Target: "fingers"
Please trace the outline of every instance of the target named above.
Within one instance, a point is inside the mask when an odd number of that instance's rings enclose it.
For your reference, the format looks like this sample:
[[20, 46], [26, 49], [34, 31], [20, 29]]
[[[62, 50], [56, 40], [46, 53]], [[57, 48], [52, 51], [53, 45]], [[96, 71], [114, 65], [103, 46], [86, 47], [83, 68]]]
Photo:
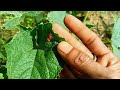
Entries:
[[120, 73], [120, 61], [110, 66], [107, 67], [109, 68], [119, 73]]
[[111, 51], [103, 44], [103, 43], [97, 35], [86, 27], [82, 22], [73, 16], [71, 15], [67, 15], [64, 20], [65, 25], [74, 33], [78, 36], [87, 47], [97, 56], [100, 56], [105, 54]]
[[110, 74], [110, 70], [109, 72], [108, 69], [105, 67], [104, 67], [98, 63], [94, 61], [86, 54], [73, 47], [69, 44], [66, 42], [63, 42], [59, 43], [58, 47], [58, 51], [59, 53], [67, 63], [75, 68], [79, 71], [85, 73], [83, 74], [87, 75], [92, 78], [99, 78], [97, 79], [102, 78], [100, 79], [104, 78], [108, 78], [110, 76], [107, 74]]
[[59, 25], [55, 23], [54, 22], [53, 27], [54, 31], [62, 37], [66, 39], [65, 40], [69, 43], [74, 47], [80, 50], [81, 51], [86, 53], [87, 54], [93, 59], [93, 55], [91, 53], [88, 48], [87, 48], [81, 43], [70, 33]]
[[116, 56], [111, 52], [101, 57], [98, 57], [97, 62], [106, 67], [110, 66], [120, 61], [118, 57], [117, 59], [117, 56]]
[[66, 67], [68, 66], [64, 66], [63, 69], [60, 74], [61, 77], [59, 78], [64, 79], [76, 79], [72, 72]]
[[69, 68], [77, 79], [88, 79], [90, 78], [86, 77], [80, 72], [73, 67], [70, 66]]

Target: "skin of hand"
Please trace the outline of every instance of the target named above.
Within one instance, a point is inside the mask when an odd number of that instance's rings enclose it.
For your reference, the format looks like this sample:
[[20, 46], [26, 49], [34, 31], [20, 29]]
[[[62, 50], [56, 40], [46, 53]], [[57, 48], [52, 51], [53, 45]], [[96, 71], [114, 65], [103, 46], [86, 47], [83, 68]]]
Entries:
[[[61, 37], [65, 38], [66, 41], [63, 41], [58, 44], [57, 48], [58, 52], [65, 61], [67, 64], [64, 68], [63, 72], [67, 75], [66, 76], [72, 79], [74, 79], [77, 77], [81, 77], [91, 79], [119, 79], [120, 77], [120, 59], [109, 50], [100, 39], [97, 35], [88, 28], [79, 20], [75, 17], [71, 15], [67, 15], [64, 20], [64, 22], [68, 29], [76, 35], [82, 42], [81, 44], [76, 38], [75, 38], [73, 34], [70, 33], [59, 25], [55, 23], [53, 25], [54, 32], [55, 32], [61, 36]], [[96, 61], [94, 60], [93, 59], [93, 54], [96, 55]], [[67, 65], [69, 67], [69, 71], [67, 67]]]

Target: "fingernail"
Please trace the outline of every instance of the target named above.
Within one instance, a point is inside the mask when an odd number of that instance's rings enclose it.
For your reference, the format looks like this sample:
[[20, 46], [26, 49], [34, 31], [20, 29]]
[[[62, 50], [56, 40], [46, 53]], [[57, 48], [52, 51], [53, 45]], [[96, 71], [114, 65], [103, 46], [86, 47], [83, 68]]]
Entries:
[[58, 50], [62, 51], [64, 54], [68, 54], [72, 49], [73, 48], [69, 43], [62, 41], [64, 42], [59, 43], [58, 48]]

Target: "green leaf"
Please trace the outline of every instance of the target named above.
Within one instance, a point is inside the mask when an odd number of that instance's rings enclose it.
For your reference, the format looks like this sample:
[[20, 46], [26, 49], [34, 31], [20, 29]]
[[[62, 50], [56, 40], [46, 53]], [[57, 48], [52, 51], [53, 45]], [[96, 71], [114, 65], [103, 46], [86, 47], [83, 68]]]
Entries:
[[40, 15], [42, 11], [25, 11], [23, 14], [23, 16], [35, 17], [39, 15], [39, 13]]
[[48, 13], [48, 18], [52, 21], [59, 24], [60, 25], [64, 28], [67, 29], [65, 25], [64, 24], [64, 19], [67, 14], [66, 11], [50, 11], [52, 12]]
[[36, 78], [47, 79], [56, 79], [58, 76], [61, 70], [61, 67], [59, 65], [59, 63], [58, 63], [56, 58], [53, 52], [51, 51], [46, 52], [42, 50], [37, 50], [36, 59], [35, 60], [34, 67], [32, 71], [32, 73], [33, 73], [31, 77], [32, 79]]
[[94, 24], [88, 23], [86, 25], [89, 29], [95, 26]]
[[[54, 46], [55, 42], [59, 42], [63, 41], [64, 39], [60, 37], [56, 34], [53, 32], [52, 27], [52, 23], [43, 23], [39, 25], [37, 29], [37, 37], [38, 35], [37, 42], [38, 44], [40, 49], [47, 50], [52, 49], [52, 46]], [[52, 39], [50, 40], [51, 42], [48, 41], [49, 35], [51, 34], [52, 35]], [[57, 44], [58, 43], [56, 43], [56, 44]], [[48, 44], [49, 44], [49, 45], [48, 46]], [[50, 46], [50, 44], [51, 44], [51, 45]]]
[[43, 17], [45, 17], [45, 12], [41, 11], [26, 11], [28, 12], [24, 12], [23, 15], [24, 16], [31, 17], [35, 19], [37, 24], [38, 23], [41, 21], [42, 21]]
[[4, 79], [3, 75], [4, 74], [0, 73], [0, 79]]
[[111, 42], [112, 40], [111, 44], [112, 42], [113, 53], [117, 55], [119, 58], [120, 56], [120, 18], [118, 18], [114, 25], [112, 32], [112, 35]]
[[[41, 24], [38, 26], [40, 28], [36, 28], [37, 34], [37, 38], [38, 36], [37, 41], [38, 47], [43, 50], [47, 52], [51, 50], [52, 50], [57, 58], [57, 60], [58, 60], [61, 67], [63, 67], [65, 63], [64, 61], [58, 53], [56, 47], [57, 49], [57, 44], [61, 42], [61, 41], [65, 41], [66, 40], [58, 35], [59, 34], [54, 33], [54, 31], [52, 29], [52, 23], [48, 23], [50, 22]], [[48, 42], [48, 38], [50, 34], [52, 35], [52, 39], [49, 41]]]
[[118, 20], [119, 16], [115, 14], [112, 14], [113, 18], [115, 22]]
[[0, 59], [5, 57], [3, 55], [0, 51]]
[[[38, 41], [42, 43], [38, 43], [40, 44], [44, 43], [43, 44], [46, 48], [43, 48], [33, 49], [33, 47], [32, 36], [31, 36], [29, 31], [25, 30], [20, 30], [13, 38], [5, 47], [7, 55], [7, 72], [8, 78], [13, 79], [46, 79], [56, 79], [58, 76], [62, 68], [61, 67], [58, 62], [56, 57], [55, 56], [53, 51], [51, 50], [53, 49], [45, 49], [47, 48], [51, 48], [53, 45], [57, 45], [53, 43], [55, 42], [51, 42], [45, 41], [46, 35], [41, 36], [42, 39], [43, 37], [43, 41]], [[48, 31], [53, 29], [51, 29], [49, 26], [48, 27], [50, 28], [47, 28]], [[46, 25], [49, 25], [49, 23], [42, 27], [47, 27], [47, 26]], [[43, 31], [44, 28], [39, 29], [41, 31]], [[43, 32], [43, 34], [48, 33], [47, 31], [46, 32]], [[50, 26], [52, 25], [51, 23]], [[53, 44], [50, 44], [51, 43]]]
[[[3, 45], [5, 44], [5, 42], [1, 37], [0, 39], [0, 45]], [[0, 47], [1, 47], [2, 46], [0, 46]]]
[[21, 17], [17, 17], [7, 20], [6, 21], [4, 25], [5, 29], [12, 30], [17, 27], [18, 24], [19, 26], [20, 22], [22, 22], [24, 19]]
[[0, 11], [0, 14], [12, 14], [16, 16], [20, 16], [18, 17], [22, 16], [22, 13], [20, 11]]
[[[35, 57], [35, 53], [36, 55], [35, 51], [32, 50], [32, 40], [31, 40], [32, 38], [29, 33], [30, 32], [27, 32], [22, 30], [18, 32], [13, 38], [5, 47], [7, 55], [7, 70], [8, 78], [19, 78], [24, 77], [19, 75], [22, 75], [26, 70], [26, 74], [28, 75], [29, 74], [30, 76], [30, 69], [32, 68], [30, 68], [34, 61], [33, 61]], [[26, 76], [27, 79], [28, 77], [28, 76]], [[23, 76], [25, 77], [25, 75]]]
[[[33, 19], [35, 19], [36, 23], [38, 23], [42, 20], [45, 15], [45, 13], [41, 11], [25, 11], [27, 12], [22, 12], [21, 15], [17, 14], [19, 15], [15, 15], [17, 16], [12, 18], [13, 19], [7, 19], [4, 24], [5, 29], [7, 29], [11, 30], [17, 27], [18, 24], [19, 26], [21, 22], [24, 22], [26, 25], [28, 22], [32, 22]], [[8, 12], [6, 13], [10, 14], [13, 12]], [[27, 16], [27, 20], [25, 23], [24, 19], [25, 21]], [[15, 13], [14, 11], [13, 14]], [[5, 13], [5, 12], [4, 11], [4, 13]], [[17, 13], [17, 12], [16, 11], [16, 13]], [[29, 18], [28, 19], [28, 17], [29, 17]]]
[[47, 23], [48, 24], [43, 24], [43, 23], [39, 25], [37, 29], [36, 27], [37, 31], [37, 33], [38, 39], [37, 37], [37, 42], [39, 46], [39, 48], [45, 50], [46, 49], [45, 44], [47, 41], [48, 43], [47, 39], [52, 30], [50, 29], [52, 28], [51, 24]]

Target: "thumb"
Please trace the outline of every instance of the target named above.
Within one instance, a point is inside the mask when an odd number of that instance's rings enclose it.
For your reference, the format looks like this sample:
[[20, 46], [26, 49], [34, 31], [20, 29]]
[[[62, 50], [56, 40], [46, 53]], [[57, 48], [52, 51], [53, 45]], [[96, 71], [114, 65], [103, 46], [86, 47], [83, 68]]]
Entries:
[[83, 52], [82, 52], [77, 49], [73, 47], [69, 44], [68, 43], [63, 41], [64, 42], [59, 43], [57, 48], [58, 50], [58, 52], [66, 62], [67, 63], [72, 66], [76, 69], [81, 72], [85, 75], [91, 78], [101, 79], [104, 78], [109, 78], [110, 72], [111, 71], [107, 70], [109, 69], [101, 65], [97, 62], [91, 59], [88, 55]]

